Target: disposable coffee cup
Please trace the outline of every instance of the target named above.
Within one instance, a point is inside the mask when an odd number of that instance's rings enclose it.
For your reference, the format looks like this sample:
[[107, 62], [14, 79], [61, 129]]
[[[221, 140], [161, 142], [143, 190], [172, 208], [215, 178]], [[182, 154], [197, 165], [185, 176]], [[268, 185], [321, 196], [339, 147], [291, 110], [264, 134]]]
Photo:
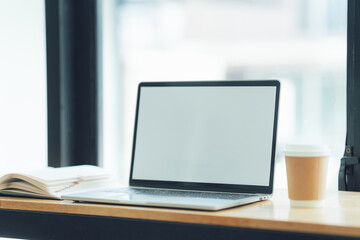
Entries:
[[287, 144], [285, 147], [284, 152], [286, 163], [288, 190], [291, 207], [319, 207], [323, 206], [326, 193], [326, 184], [328, 165], [330, 154], [329, 148], [325, 145], [311, 144], [312, 145], [300, 144]]

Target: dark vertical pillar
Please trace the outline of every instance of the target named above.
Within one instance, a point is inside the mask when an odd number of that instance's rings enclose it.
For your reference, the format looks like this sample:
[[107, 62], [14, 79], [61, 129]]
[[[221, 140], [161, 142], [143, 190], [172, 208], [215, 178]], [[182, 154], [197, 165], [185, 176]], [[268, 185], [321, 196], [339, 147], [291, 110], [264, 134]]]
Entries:
[[97, 42], [97, 9], [96, 0], [46, 0], [46, 24], [47, 58], [48, 104], [48, 166], [64, 166], [86, 164], [98, 165], [98, 92], [99, 78], [98, 80]]
[[347, 134], [345, 151], [344, 156], [341, 160], [341, 164], [339, 174], [339, 190], [356, 191], [360, 191], [360, 166], [359, 162], [360, 152], [360, 2], [355, 0], [348, 0], [348, 11], [347, 56]]

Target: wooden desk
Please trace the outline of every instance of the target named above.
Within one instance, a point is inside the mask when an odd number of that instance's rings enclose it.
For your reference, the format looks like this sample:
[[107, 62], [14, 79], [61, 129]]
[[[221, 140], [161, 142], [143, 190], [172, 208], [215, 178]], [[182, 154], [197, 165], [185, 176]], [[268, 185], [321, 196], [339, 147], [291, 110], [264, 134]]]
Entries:
[[291, 208], [288, 200], [286, 191], [275, 191], [274, 197], [270, 200], [221, 211], [213, 212], [147, 207], [139, 207], [99, 204], [75, 203], [68, 201], [43, 200], [6, 197], [0, 197], [0, 236], [24, 238], [56, 238], [60, 239], [69, 238], [114, 238], [125, 237], [122, 239], [189, 239], [193, 237], [197, 239], [215, 239], [222, 237], [229, 239], [237, 239], [244, 236], [256, 236], [251, 239], [300, 239], [307, 238], [320, 239], [353, 237], [360, 238], [360, 193], [346, 192], [337, 192], [329, 193], [324, 207], [311, 209]]

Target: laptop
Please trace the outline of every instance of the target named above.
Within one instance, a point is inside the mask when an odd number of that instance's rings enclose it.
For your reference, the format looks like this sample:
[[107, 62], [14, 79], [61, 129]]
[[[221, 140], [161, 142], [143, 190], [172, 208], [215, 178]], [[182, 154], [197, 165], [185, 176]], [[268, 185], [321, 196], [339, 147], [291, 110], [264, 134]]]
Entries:
[[196, 82], [144, 82], [139, 84], [136, 111], [129, 185], [125, 188], [107, 189], [64, 195], [62, 199], [78, 201], [133, 205], [209, 210], [218, 210], [268, 199], [273, 193], [274, 167], [280, 83], [274, 79], [267, 81], [218, 81]]

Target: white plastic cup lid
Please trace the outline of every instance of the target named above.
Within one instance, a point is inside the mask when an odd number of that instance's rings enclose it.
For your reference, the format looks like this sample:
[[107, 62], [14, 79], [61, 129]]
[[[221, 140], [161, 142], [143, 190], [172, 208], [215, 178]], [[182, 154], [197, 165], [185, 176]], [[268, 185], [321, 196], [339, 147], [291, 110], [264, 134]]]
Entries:
[[312, 157], [325, 156], [329, 156], [330, 154], [330, 150], [326, 145], [320, 144], [287, 144], [285, 147], [284, 151], [284, 155], [287, 156], [291, 156], [298, 157], [296, 156]]

